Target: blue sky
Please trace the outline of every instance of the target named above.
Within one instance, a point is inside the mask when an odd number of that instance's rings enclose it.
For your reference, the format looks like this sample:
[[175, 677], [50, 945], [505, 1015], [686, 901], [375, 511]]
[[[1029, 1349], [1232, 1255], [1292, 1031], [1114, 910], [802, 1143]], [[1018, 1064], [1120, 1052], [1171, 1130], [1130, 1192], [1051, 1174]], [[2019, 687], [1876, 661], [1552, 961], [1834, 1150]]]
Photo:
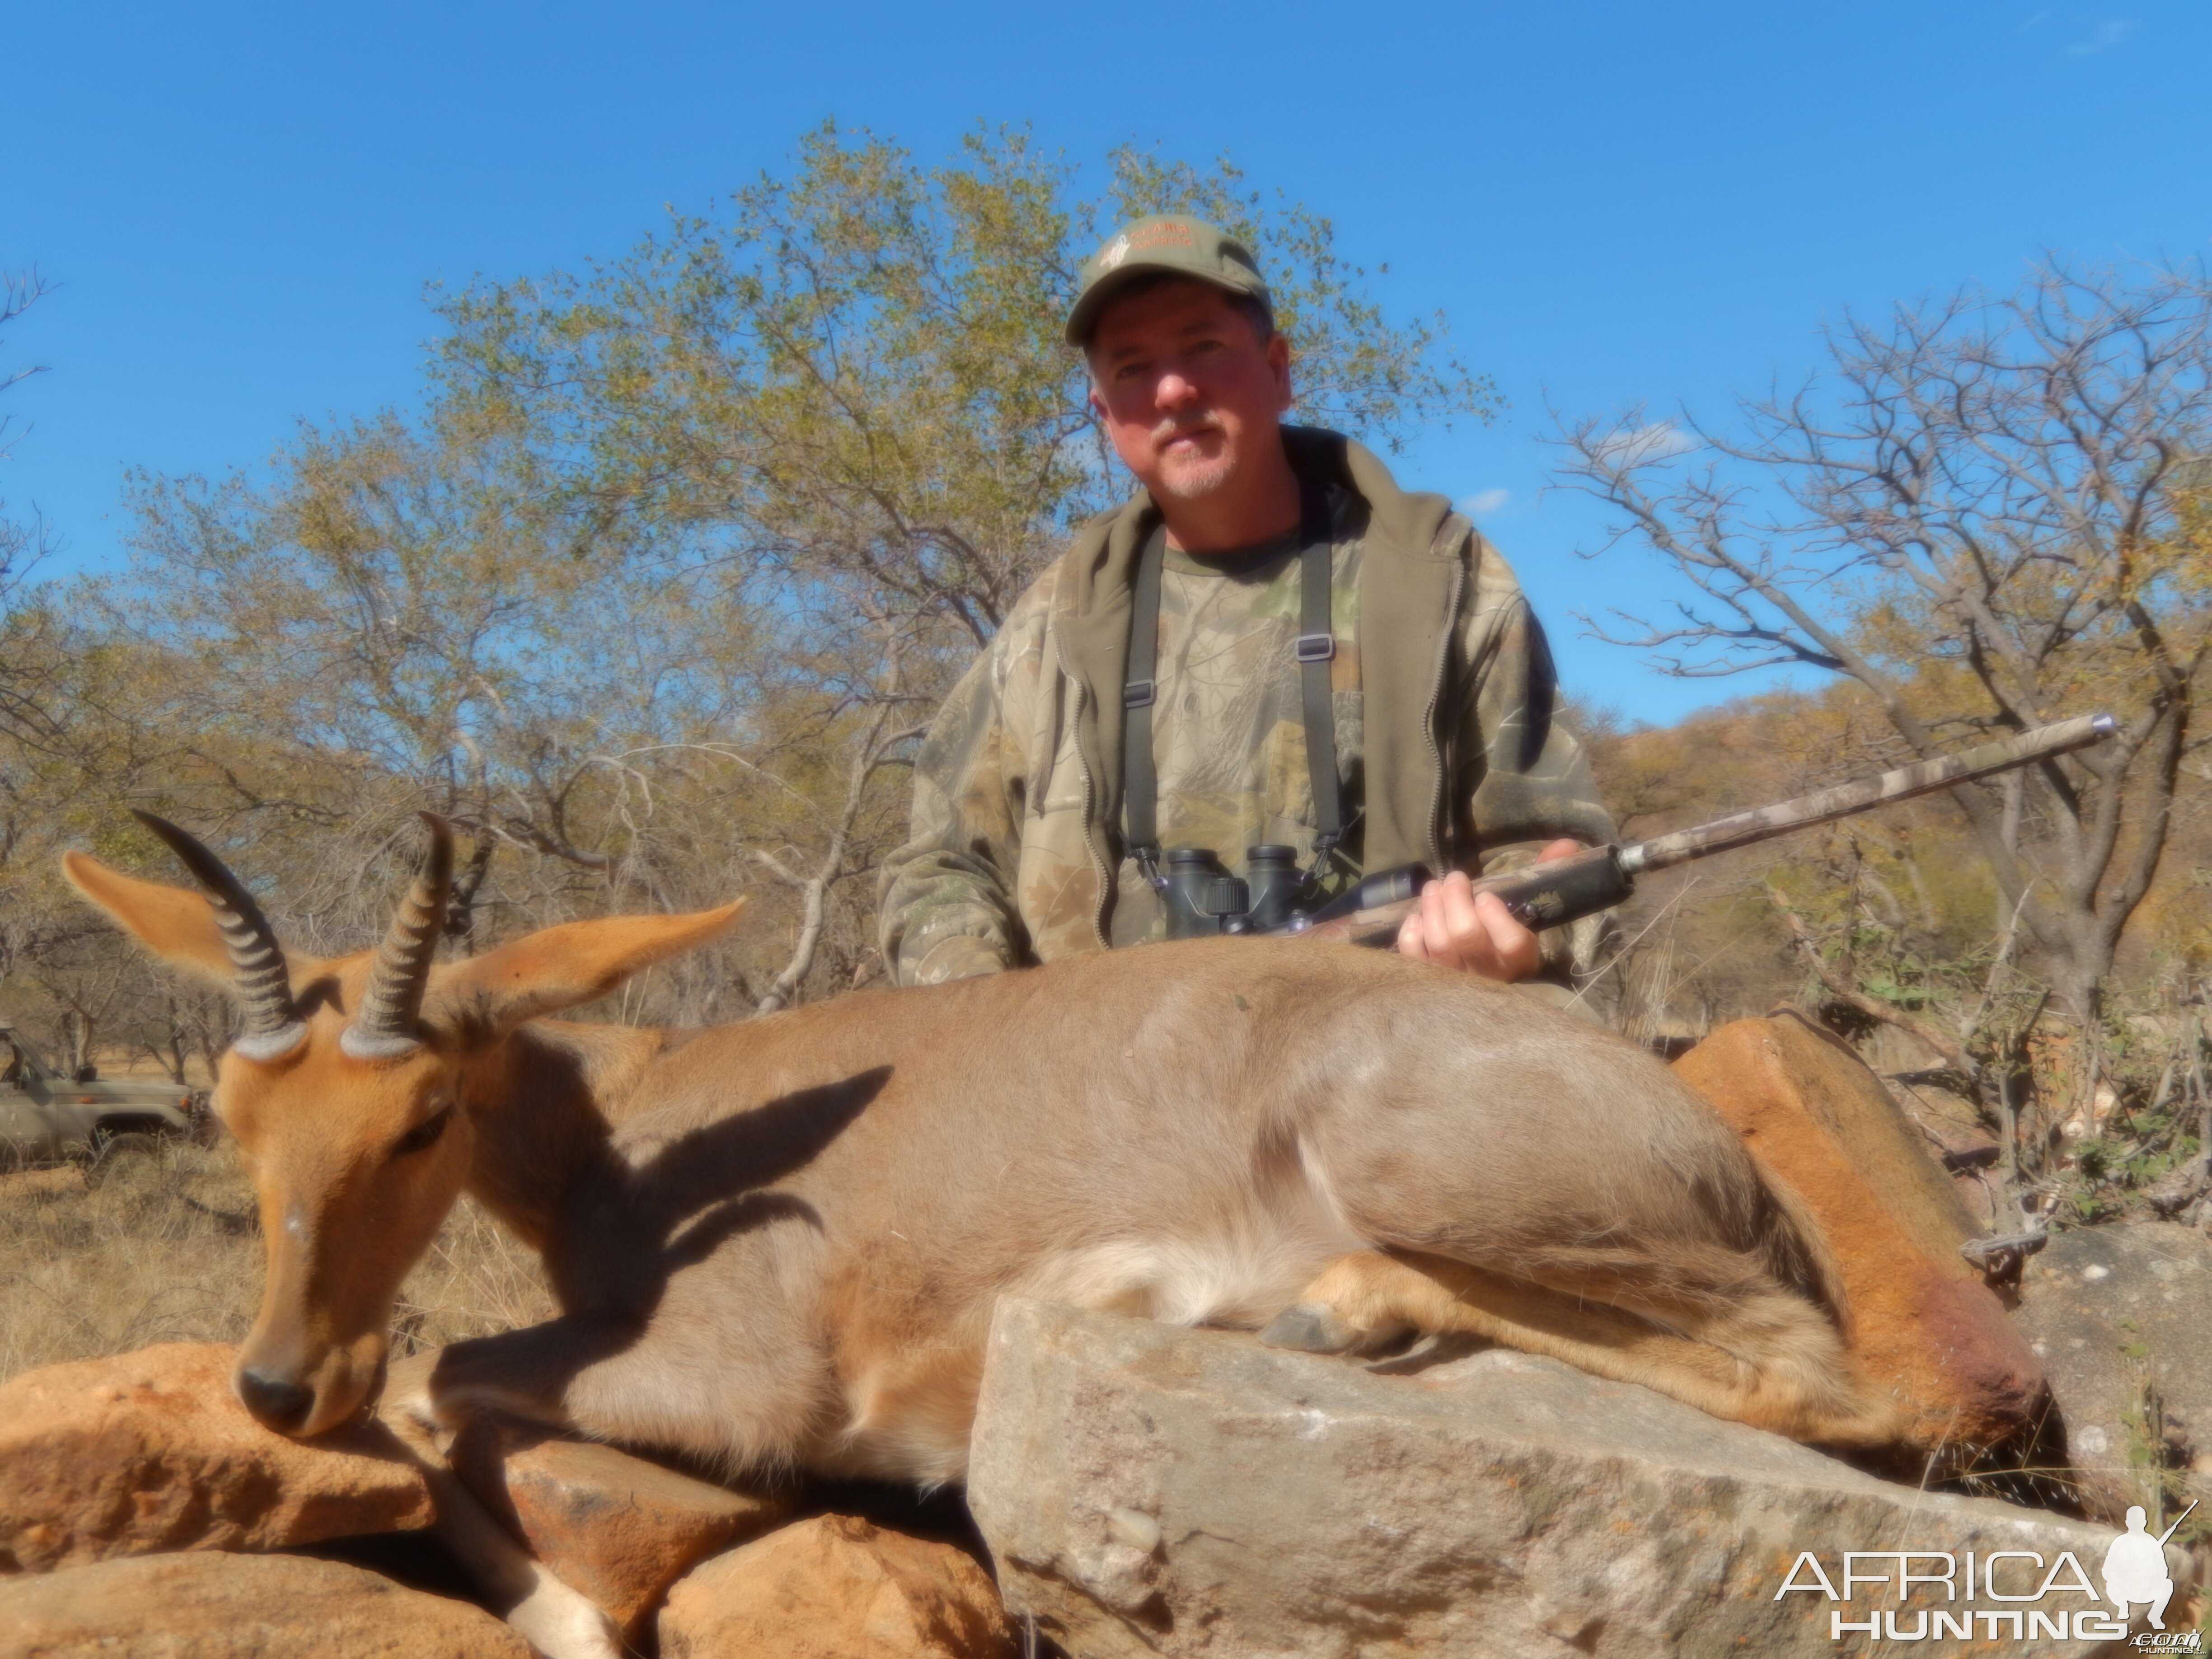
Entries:
[[665, 204], [695, 210], [787, 155], [799, 132], [830, 116], [939, 155], [975, 121], [1021, 122], [1079, 159], [1130, 139], [1202, 160], [1220, 153], [1331, 216], [1353, 257], [1392, 268], [1377, 289], [1399, 310], [1447, 310], [1464, 356], [1494, 376], [1512, 405], [1497, 426], [1424, 436], [1401, 467], [1405, 480], [1469, 501], [1521, 571], [1574, 689], [1656, 721], [1749, 687], [1652, 676], [1628, 653], [1578, 637], [1574, 610], [1664, 599], [1664, 574], [1629, 551], [1581, 562], [1596, 520], [1577, 499], [1544, 489], [1546, 401], [1571, 412], [1683, 400], [1701, 411], [1812, 364], [1821, 319], [1978, 282], [2008, 286], [2044, 249], [2099, 261], [2201, 256], [2212, 233], [2211, 5], [2195, 0], [2084, 8], [2004, 3], [1595, 4], [1146, 9], [992, 6], [418, 5], [34, 5], [3, 0], [0, 52], [12, 155], [0, 178], [0, 269], [36, 265], [58, 289], [0, 343], [0, 362], [50, 366], [9, 396], [21, 435], [0, 484], [15, 510], [36, 503], [66, 543], [58, 568], [100, 570], [121, 557], [123, 469], [216, 473], [266, 458], [297, 423], [411, 404], [434, 323], [422, 285], [530, 273], [617, 253], [659, 223]]

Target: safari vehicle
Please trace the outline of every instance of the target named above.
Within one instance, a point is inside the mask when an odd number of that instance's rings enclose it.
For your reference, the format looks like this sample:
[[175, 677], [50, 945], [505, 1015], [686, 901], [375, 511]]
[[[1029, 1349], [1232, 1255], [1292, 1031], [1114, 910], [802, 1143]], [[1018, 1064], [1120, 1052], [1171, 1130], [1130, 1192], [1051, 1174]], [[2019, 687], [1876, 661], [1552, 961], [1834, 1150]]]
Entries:
[[167, 1080], [71, 1079], [57, 1076], [46, 1066], [34, 1046], [12, 1028], [0, 1024], [0, 1165], [88, 1156], [96, 1158], [135, 1146], [145, 1146], [163, 1135], [190, 1136], [196, 1127], [193, 1091]]

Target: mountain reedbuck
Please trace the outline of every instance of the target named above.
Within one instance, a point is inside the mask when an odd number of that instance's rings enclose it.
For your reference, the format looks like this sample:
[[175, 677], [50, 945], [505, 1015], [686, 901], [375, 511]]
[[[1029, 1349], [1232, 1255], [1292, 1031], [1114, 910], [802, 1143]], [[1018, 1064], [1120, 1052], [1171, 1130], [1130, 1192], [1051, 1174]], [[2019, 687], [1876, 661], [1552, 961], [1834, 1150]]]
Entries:
[[268, 1250], [265, 1296], [235, 1372], [240, 1400], [270, 1428], [310, 1437], [360, 1413], [380, 1391], [394, 1294], [465, 1189], [541, 1254], [562, 1312], [548, 1323], [445, 1349], [422, 1408], [447, 1426], [488, 1410], [739, 1469], [781, 1467], [929, 1483], [962, 1478], [993, 1302], [1011, 1292], [1182, 1322], [1256, 1328], [1279, 1346], [1359, 1351], [1418, 1330], [1471, 1332], [1797, 1438], [1844, 1446], [1890, 1442], [1897, 1419], [1845, 1358], [1841, 1298], [1816, 1231], [1710, 1109], [1656, 1060], [1626, 1041], [1480, 978], [1341, 945], [1236, 939], [1151, 946], [909, 991], [857, 994], [708, 1030], [649, 1030], [548, 1020], [655, 963], [720, 939], [742, 908], [559, 925], [465, 960], [433, 963], [451, 872], [451, 838], [436, 820], [415, 887], [377, 951], [326, 961], [287, 956], [240, 882], [182, 830], [142, 814], [211, 896], [141, 881], [71, 854], [70, 878], [153, 951], [224, 982], [243, 1006], [243, 1031], [222, 1061], [215, 1103], [252, 1169]]

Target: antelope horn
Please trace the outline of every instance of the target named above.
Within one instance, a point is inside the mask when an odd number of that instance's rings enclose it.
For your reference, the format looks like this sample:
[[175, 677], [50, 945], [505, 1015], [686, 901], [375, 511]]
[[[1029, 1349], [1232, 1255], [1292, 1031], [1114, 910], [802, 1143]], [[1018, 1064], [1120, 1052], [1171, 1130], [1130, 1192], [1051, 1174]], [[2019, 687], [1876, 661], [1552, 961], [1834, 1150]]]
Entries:
[[436, 944], [443, 926], [452, 884], [453, 836], [444, 819], [426, 812], [420, 815], [430, 835], [413, 886], [377, 951], [358, 1015], [340, 1036], [341, 1046], [347, 1054], [359, 1059], [389, 1059], [408, 1052], [420, 1044], [416, 1027]]
[[292, 1000], [288, 970], [280, 944], [261, 909], [234, 874], [200, 842], [174, 824], [151, 813], [132, 808], [132, 816], [171, 849], [207, 892], [234, 970], [234, 992], [242, 1006], [243, 1030], [232, 1047], [248, 1059], [270, 1061], [289, 1053], [305, 1035], [306, 1026]]

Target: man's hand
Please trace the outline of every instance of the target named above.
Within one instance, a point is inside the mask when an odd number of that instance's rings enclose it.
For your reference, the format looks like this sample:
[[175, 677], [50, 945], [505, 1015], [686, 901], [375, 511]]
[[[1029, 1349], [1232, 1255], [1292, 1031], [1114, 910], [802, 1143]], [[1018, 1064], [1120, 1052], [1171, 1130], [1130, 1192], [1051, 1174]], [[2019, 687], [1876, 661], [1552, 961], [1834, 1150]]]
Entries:
[[[1462, 969], [1496, 981], [1512, 982], [1529, 977], [1541, 967], [1541, 951], [1536, 934], [1513, 916], [1502, 901], [1491, 893], [1475, 893], [1466, 873], [1455, 871], [1422, 888], [1417, 907], [1401, 925], [1396, 950], [1413, 959]], [[1542, 865], [1582, 851], [1579, 842], [1564, 837], [1544, 847], [1536, 862]]]

